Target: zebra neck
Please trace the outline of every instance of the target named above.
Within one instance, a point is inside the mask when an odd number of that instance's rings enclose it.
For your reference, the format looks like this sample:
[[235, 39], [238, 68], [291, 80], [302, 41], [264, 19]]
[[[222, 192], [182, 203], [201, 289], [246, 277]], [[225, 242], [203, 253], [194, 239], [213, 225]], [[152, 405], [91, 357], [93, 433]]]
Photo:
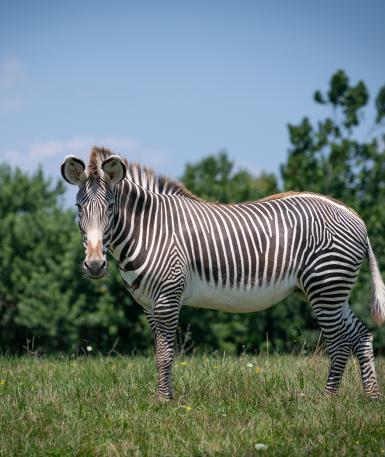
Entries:
[[136, 269], [144, 260], [149, 243], [149, 239], [151, 230], [151, 214], [154, 210], [154, 202], [157, 198], [153, 193], [127, 179], [125, 179], [121, 185], [116, 190], [116, 208], [113, 233], [111, 244], [111, 250], [113, 255], [119, 264], [120, 268], [132, 270]]

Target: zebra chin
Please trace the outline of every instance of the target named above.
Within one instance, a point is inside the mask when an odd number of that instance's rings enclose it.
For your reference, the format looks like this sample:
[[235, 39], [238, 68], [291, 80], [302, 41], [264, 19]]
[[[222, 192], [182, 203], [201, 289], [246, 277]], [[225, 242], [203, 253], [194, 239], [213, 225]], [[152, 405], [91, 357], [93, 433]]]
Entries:
[[85, 260], [83, 264], [85, 272], [90, 279], [100, 279], [105, 275], [107, 268], [107, 264], [106, 260], [102, 259], [104, 260], [93, 260], [89, 261]]

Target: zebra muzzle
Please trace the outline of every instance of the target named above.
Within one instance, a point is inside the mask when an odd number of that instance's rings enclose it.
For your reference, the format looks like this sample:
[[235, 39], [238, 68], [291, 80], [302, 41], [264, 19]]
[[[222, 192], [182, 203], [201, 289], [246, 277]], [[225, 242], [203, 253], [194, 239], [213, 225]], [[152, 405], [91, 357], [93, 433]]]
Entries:
[[101, 240], [100, 240], [94, 248], [90, 242], [87, 243], [87, 255], [84, 261], [83, 265], [86, 272], [89, 277], [94, 279], [101, 278], [104, 274], [106, 270], [107, 264], [105, 257], [103, 253]]

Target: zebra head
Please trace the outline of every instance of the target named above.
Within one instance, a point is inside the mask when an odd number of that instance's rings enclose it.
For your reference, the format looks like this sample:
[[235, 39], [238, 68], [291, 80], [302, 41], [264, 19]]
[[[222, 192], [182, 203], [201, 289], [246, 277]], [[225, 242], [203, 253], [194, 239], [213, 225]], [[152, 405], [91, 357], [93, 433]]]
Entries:
[[107, 266], [106, 254], [112, 237], [114, 222], [115, 186], [123, 180], [126, 174], [126, 166], [119, 156], [113, 155], [102, 162], [91, 173], [87, 171], [84, 162], [80, 159], [70, 155], [66, 157], [61, 167], [62, 176], [68, 182], [79, 187], [76, 199], [76, 205], [78, 209], [78, 223], [82, 236], [85, 249], [85, 259], [83, 263], [84, 269], [89, 277], [95, 279], [101, 278], [105, 274]]

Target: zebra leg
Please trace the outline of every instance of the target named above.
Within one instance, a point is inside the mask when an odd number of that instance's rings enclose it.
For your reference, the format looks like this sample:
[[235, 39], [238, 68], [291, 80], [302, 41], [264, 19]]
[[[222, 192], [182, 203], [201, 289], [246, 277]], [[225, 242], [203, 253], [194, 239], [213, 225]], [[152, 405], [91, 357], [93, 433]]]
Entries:
[[379, 399], [379, 393], [374, 362], [373, 345], [372, 347], [373, 336], [362, 322], [356, 317], [347, 303], [346, 303], [343, 309], [343, 319], [344, 317], [346, 327], [353, 345], [353, 350], [359, 361], [363, 387], [365, 392], [369, 394], [372, 399]]
[[328, 395], [334, 394], [338, 391], [348, 359], [353, 349], [353, 345], [344, 318], [344, 309], [357, 276], [357, 264], [352, 265], [341, 261], [338, 253], [329, 252], [322, 254], [318, 253], [313, 259], [309, 260], [310, 264], [304, 271], [300, 277], [299, 283], [313, 309], [321, 328], [324, 339], [327, 345], [330, 361], [330, 368], [325, 390]]
[[174, 342], [177, 326], [179, 314], [179, 305], [173, 305], [162, 303], [158, 303], [153, 312], [146, 312], [147, 317], [153, 333], [155, 348], [155, 356], [158, 380], [157, 385], [157, 400], [163, 402], [173, 398], [172, 386], [171, 379], [172, 365], [174, 358]]
[[331, 362], [330, 368], [325, 390], [326, 394], [331, 395], [337, 393], [339, 387], [341, 382], [348, 358], [351, 353], [352, 347], [352, 343], [348, 334], [342, 314], [342, 306], [336, 307], [330, 307], [317, 304], [314, 308], [316, 316], [321, 328], [323, 336], [326, 342]]

